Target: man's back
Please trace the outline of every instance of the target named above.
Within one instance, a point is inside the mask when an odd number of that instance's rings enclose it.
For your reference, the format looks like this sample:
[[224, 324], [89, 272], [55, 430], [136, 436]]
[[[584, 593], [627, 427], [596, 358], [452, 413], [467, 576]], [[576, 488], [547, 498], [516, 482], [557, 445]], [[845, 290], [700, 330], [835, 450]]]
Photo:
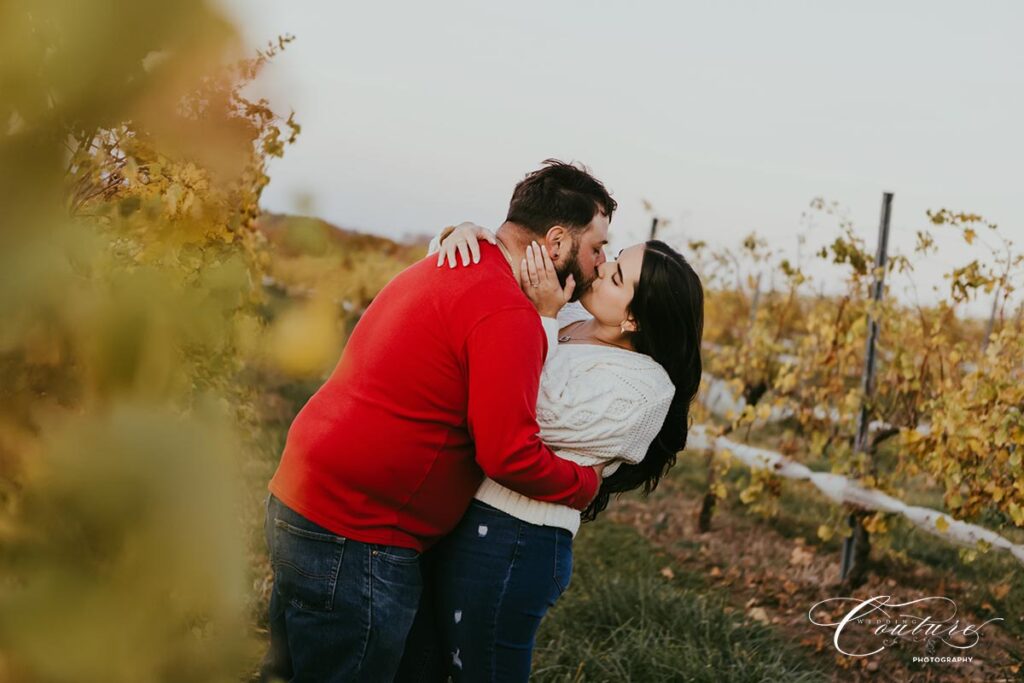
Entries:
[[[480, 263], [467, 268], [439, 268], [428, 258], [403, 271], [384, 288], [359, 321], [333, 374], [300, 412], [291, 427], [281, 463], [269, 489], [289, 507], [335, 533], [361, 541], [421, 549], [454, 527], [484, 476], [474, 457], [476, 449], [484, 467], [516, 470], [509, 474], [530, 488], [520, 469], [536, 460], [543, 466], [533, 476], [552, 479], [535, 491], [538, 495], [585, 502], [594, 484], [560, 462], [537, 439], [534, 411], [545, 342], [539, 318], [517, 285], [508, 264], [498, 249], [484, 244]], [[502, 382], [496, 370], [515, 374]]]

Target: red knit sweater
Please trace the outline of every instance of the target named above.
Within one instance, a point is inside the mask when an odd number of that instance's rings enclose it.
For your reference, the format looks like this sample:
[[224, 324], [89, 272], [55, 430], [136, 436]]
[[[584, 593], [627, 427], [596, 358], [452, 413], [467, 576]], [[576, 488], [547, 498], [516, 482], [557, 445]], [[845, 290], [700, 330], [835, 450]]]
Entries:
[[423, 550], [452, 529], [466, 509], [485, 474], [506, 487], [536, 499], [585, 508], [596, 492], [599, 480], [593, 470], [559, 458], [539, 440], [535, 411], [546, 341], [539, 316], [520, 289], [499, 248], [482, 243], [480, 264], [453, 269], [436, 267], [433, 255], [404, 270], [381, 291], [357, 324], [333, 373], [301, 410], [291, 426], [281, 462], [268, 488], [288, 507], [329, 530], [355, 540]]

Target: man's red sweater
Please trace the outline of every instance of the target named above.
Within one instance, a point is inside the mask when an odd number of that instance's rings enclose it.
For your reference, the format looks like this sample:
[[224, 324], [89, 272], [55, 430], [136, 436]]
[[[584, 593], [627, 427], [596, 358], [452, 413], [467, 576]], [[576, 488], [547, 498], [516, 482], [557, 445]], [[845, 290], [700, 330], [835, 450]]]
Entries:
[[480, 262], [469, 267], [438, 268], [433, 255], [404, 270], [379, 293], [357, 324], [332, 375], [301, 410], [291, 426], [281, 461], [268, 489], [288, 507], [333, 532], [355, 540], [423, 550], [452, 529], [465, 511], [484, 476], [528, 497], [583, 509], [595, 495], [599, 481], [594, 471], [558, 457], [539, 439], [535, 412], [540, 374], [547, 344], [539, 316], [520, 289], [500, 249], [483, 242]]

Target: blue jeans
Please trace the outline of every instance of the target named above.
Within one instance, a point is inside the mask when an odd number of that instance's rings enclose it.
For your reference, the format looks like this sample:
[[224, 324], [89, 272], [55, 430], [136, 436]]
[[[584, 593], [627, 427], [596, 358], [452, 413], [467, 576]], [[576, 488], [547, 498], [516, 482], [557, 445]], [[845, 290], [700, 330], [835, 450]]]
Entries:
[[419, 554], [411, 549], [363, 543], [334, 534], [298, 514], [273, 496], [268, 496], [265, 529], [274, 575], [269, 611], [270, 647], [261, 667], [261, 680], [305, 682], [390, 681], [394, 678], [407, 636], [418, 607], [422, 587]]
[[572, 572], [572, 534], [567, 530], [526, 523], [475, 499], [455, 530], [426, 555], [427, 584], [421, 610], [409, 639], [399, 677], [400, 681], [446, 681], [449, 675], [456, 683], [525, 682], [529, 677], [535, 636], [543, 616], [567, 588]]

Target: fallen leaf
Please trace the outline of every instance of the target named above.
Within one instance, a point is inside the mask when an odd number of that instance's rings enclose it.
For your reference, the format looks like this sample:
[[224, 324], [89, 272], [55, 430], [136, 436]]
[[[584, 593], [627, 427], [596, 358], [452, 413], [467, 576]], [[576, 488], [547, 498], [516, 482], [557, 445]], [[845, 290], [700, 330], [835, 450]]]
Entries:
[[790, 564], [797, 565], [809, 565], [813, 558], [813, 553], [805, 550], [802, 546], [798, 545], [794, 547], [789, 560]]
[[747, 613], [749, 617], [755, 620], [766, 624], [770, 623], [767, 613], [763, 607], [752, 607]]

